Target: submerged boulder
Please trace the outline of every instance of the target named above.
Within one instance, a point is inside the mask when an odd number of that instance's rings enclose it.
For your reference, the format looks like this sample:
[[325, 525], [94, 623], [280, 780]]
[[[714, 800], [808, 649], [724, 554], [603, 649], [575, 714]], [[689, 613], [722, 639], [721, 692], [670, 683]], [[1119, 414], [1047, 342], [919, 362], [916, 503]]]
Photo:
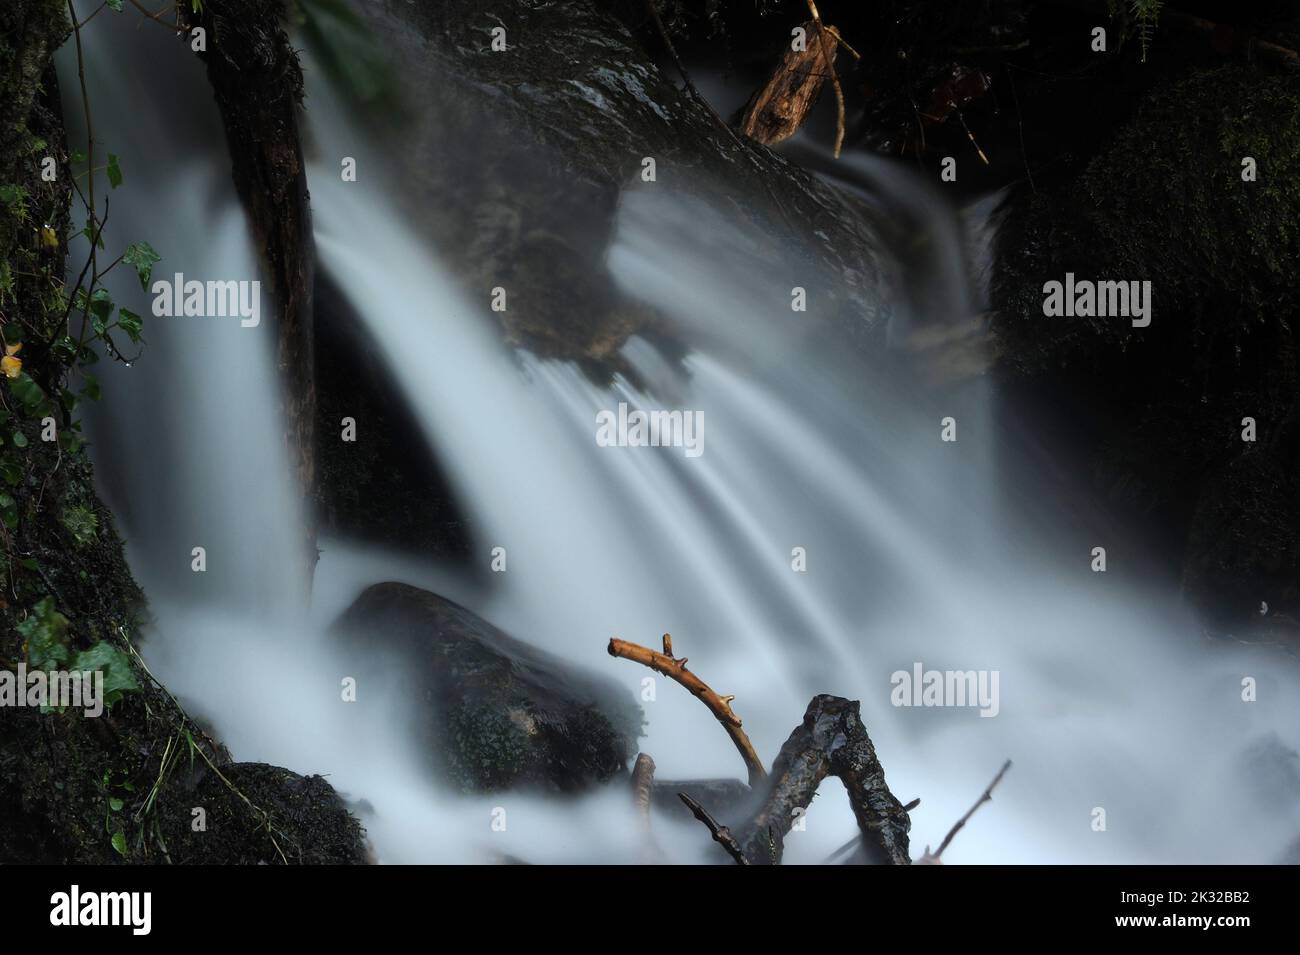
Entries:
[[361, 663], [360, 671], [400, 681], [401, 689], [417, 702], [421, 725], [418, 733], [443, 781], [462, 791], [490, 791], [521, 786], [570, 793], [625, 772], [643, 721], [640, 709], [622, 688], [509, 636], [464, 607], [435, 594], [396, 582], [368, 587], [335, 624], [334, 635]]

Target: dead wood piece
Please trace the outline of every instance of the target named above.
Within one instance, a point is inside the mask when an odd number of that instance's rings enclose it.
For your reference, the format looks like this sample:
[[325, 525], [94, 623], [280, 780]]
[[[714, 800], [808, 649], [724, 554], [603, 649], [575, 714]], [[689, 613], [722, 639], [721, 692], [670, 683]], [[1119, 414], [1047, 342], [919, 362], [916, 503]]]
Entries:
[[731, 737], [747, 767], [750, 785], [754, 786], [766, 778], [766, 772], [751, 742], [742, 727], [742, 722], [731, 709], [732, 696], [720, 696], [695, 674], [686, 669], [687, 658], [672, 657], [672, 644], [670, 635], [664, 634], [665, 653], [615, 638], [610, 640], [608, 650], [610, 655], [638, 662], [672, 679], [684, 687], [708, 707]]
[[749, 864], [780, 864], [784, 835], [790, 831], [799, 813], [810, 805], [822, 780], [830, 774], [840, 779], [847, 791], [861, 835], [867, 863], [910, 865], [908, 833], [911, 821], [905, 808], [890, 791], [872, 743], [861, 720], [859, 702], [821, 694], [810, 702], [801, 725], [793, 731], [774, 763], [767, 793], [759, 809], [741, 830], [738, 841]]
[[635, 761], [631, 778], [633, 801], [641, 824], [643, 863], [654, 865], [665, 862], [662, 850], [655, 839], [652, 828], [651, 811], [654, 783], [655, 763], [647, 753], [639, 753]]
[[827, 29], [816, 19], [802, 24], [807, 40], [802, 49], [789, 48], [767, 83], [751, 100], [742, 118], [741, 132], [764, 145], [772, 145], [786, 140], [800, 128], [816, 101], [828, 76], [834, 74], [834, 63], [839, 43], [836, 34]]
[[732, 834], [729, 828], [718, 823], [700, 804], [685, 793], [678, 793], [679, 798], [691, 811], [693, 815], [709, 829], [714, 840], [718, 842], [731, 856], [737, 865], [747, 865], [751, 864], [746, 857], [739, 844]]
[[652, 758], [647, 754], [639, 753], [635, 761], [631, 779], [634, 804], [643, 822], [644, 827], [648, 830], [650, 826], [651, 797], [654, 781], [655, 764]]

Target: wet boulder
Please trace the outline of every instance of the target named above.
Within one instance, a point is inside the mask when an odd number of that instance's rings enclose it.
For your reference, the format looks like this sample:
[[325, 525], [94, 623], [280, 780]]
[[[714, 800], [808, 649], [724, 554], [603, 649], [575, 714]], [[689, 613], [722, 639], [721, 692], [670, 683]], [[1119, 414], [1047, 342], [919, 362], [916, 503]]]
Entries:
[[[396, 582], [368, 587], [335, 624], [332, 634], [359, 665], [359, 673], [377, 676], [409, 700], [419, 724], [415, 734], [429, 754], [430, 764], [442, 782], [460, 791], [478, 792], [520, 787], [571, 794], [625, 772], [643, 723], [640, 709], [624, 689], [512, 637], [465, 608], [438, 595]], [[358, 676], [358, 685], [364, 689], [366, 676]]]

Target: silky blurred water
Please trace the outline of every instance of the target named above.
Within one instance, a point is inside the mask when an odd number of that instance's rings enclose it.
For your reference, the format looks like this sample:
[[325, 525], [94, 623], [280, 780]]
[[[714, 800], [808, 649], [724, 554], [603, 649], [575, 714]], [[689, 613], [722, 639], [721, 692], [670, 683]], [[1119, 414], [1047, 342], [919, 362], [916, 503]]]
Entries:
[[[357, 710], [339, 698], [345, 665], [323, 647], [322, 630], [368, 583], [401, 579], [459, 600], [513, 635], [617, 679], [638, 695], [646, 672], [603, 652], [612, 635], [648, 644], [671, 631], [678, 653], [734, 703], [759, 751], [769, 762], [817, 692], [857, 698], [895, 794], [923, 801], [913, 814], [915, 851], [938, 841], [1009, 757], [1016, 766], [945, 856], [945, 862], [1268, 862], [1300, 831], [1300, 809], [1259, 790], [1263, 769], [1243, 760], [1249, 746], [1270, 731], [1292, 748], [1299, 742], [1295, 665], [1257, 649], [1207, 642], [1170, 587], [1122, 570], [1092, 574], [1089, 547], [1105, 542], [1119, 568], [1140, 543], [1092, 537], [1079, 490], [1044, 467], [1030, 411], [1007, 405], [986, 376], [936, 381], [914, 343], [966, 326], [980, 309], [963, 222], [908, 171], [862, 159], [849, 170], [862, 188], [922, 230], [930, 252], [883, 248], [890, 284], [888, 345], [875, 354], [800, 325], [818, 319], [818, 288], [809, 287], [809, 313], [791, 312], [791, 287], [807, 283], [792, 247], [787, 271], [756, 263], [736, 211], [664, 185], [638, 184], [625, 192], [606, 266], [624, 292], [660, 310], [690, 350], [678, 366], [637, 338], [624, 351], [648, 392], [621, 378], [601, 389], [571, 364], [509, 354], [494, 330], [486, 296], [471, 301], [415, 226], [418, 216], [366, 158], [387, 147], [355, 124], [308, 60], [310, 182], [320, 262], [372, 336], [477, 534], [478, 560], [505, 546], [509, 568], [486, 589], [470, 588], [455, 567], [326, 538], [309, 608], [294, 585], [301, 514], [284, 449], [273, 361], [274, 321], [246, 330], [235, 319], [154, 319], [133, 275], [116, 275], [114, 296], [147, 317], [145, 354], [130, 367], [104, 367], [104, 401], [88, 418], [100, 488], [114, 510], [156, 619], [146, 642], [149, 663], [186, 705], [211, 722], [236, 756], [323, 775], [355, 801], [382, 861], [640, 861], [637, 828], [622, 787], [568, 802], [515, 793], [460, 798], [430, 778], [406, 728], [423, 717], [400, 698]], [[157, 274], [221, 280], [259, 277], [229, 174], [227, 145], [199, 63], [182, 46], [104, 15], [86, 39], [97, 133], [127, 172], [106, 232], [110, 247], [146, 238], [164, 255]], [[697, 700], [661, 680], [641, 744], [666, 778], [744, 776], [739, 756]], [[892, 707], [889, 675], [917, 661], [931, 669], [998, 670], [1001, 696], [995, 719], [968, 709]], [[680, 449], [599, 447], [595, 415], [620, 404], [703, 413], [705, 454], [689, 459]], [[856, 831], [842, 788], [829, 780], [787, 846], [788, 862], [817, 862]], [[659, 818], [655, 827], [669, 859], [719, 861], [701, 827]], [[342, 156], [358, 157], [365, 174], [349, 183], [338, 175]], [[1241, 702], [1241, 678], [1259, 678], [1260, 702]], [[191, 547], [207, 548], [208, 572], [190, 571]], [[942, 418], [956, 419], [958, 441], [940, 441]], [[493, 809], [508, 811], [506, 832], [491, 830]], [[805, 548], [807, 572], [792, 570], [792, 549]], [[1106, 831], [1092, 829], [1095, 807], [1106, 809]]]

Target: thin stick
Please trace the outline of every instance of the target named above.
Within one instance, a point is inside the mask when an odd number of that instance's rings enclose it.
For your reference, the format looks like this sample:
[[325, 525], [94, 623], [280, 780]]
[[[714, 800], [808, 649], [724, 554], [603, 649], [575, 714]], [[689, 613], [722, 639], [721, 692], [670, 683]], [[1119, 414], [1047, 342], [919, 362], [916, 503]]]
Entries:
[[[947, 834], [937, 850], [932, 854], [932, 858], [937, 861], [958, 832], [963, 828], [966, 823], [980, 806], [992, 800], [992, 791], [999, 783], [1004, 775], [1012, 766], [1011, 760], [1007, 760], [993, 780], [981, 795], [975, 804], [958, 821]], [[927, 855], [931, 855], [927, 850]]]
[[[825, 36], [828, 31], [822, 22], [814, 0], [806, 0], [811, 15], [818, 28], [818, 41], [824, 63], [833, 85], [837, 104], [837, 131], [833, 154], [836, 159], [840, 157], [842, 145], [845, 135], [845, 98], [834, 65], [834, 57], [827, 46]], [[834, 38], [839, 39], [838, 31]]]
[[671, 635], [664, 634], [664, 653], [616, 638], [609, 640], [608, 651], [610, 655], [638, 662], [674, 680], [703, 702], [722, 724], [739, 751], [747, 767], [750, 786], [754, 787], [766, 779], [767, 773], [752, 744], [742, 727], [742, 722], [732, 710], [730, 704], [735, 696], [720, 696], [696, 675], [686, 669], [687, 658], [672, 657]]
[[716, 822], [708, 812], [695, 800], [684, 792], [679, 792], [678, 797], [691, 811], [697, 820], [703, 823], [710, 831], [714, 840], [718, 842], [732, 857], [737, 865], [749, 865], [738, 843], [728, 828]]

